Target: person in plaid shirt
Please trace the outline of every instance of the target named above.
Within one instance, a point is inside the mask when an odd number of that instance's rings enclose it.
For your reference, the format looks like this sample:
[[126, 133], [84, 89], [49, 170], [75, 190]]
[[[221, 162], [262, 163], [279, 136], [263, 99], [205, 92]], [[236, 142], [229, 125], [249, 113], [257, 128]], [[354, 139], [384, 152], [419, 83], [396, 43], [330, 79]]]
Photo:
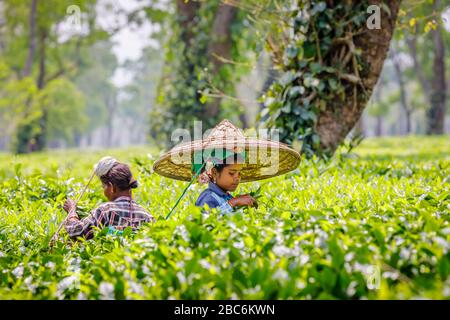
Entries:
[[154, 217], [132, 199], [132, 190], [138, 186], [137, 182], [132, 176], [129, 166], [125, 164], [117, 162], [112, 167], [107, 173], [100, 177], [102, 183], [105, 197], [110, 201], [100, 205], [98, 208], [94, 209], [88, 217], [81, 220], [76, 212], [75, 204], [73, 200], [68, 198], [64, 205], [64, 210], [68, 212], [69, 216], [65, 223], [65, 228], [71, 238], [83, 237], [90, 240], [93, 237], [94, 227], [101, 228], [108, 227], [112, 230], [118, 231], [122, 231], [127, 227], [131, 227], [133, 231], [136, 231], [142, 223], [151, 222], [155, 221]]

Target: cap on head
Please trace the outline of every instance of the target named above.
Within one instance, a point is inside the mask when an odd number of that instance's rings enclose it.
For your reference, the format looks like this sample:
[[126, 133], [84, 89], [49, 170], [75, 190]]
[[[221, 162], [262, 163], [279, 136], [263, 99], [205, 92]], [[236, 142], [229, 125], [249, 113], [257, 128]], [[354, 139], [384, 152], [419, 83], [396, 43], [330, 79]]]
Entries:
[[94, 167], [94, 171], [96, 175], [100, 178], [102, 176], [106, 175], [111, 168], [117, 163], [119, 163], [117, 160], [110, 156], [106, 156], [101, 159], [98, 162]]

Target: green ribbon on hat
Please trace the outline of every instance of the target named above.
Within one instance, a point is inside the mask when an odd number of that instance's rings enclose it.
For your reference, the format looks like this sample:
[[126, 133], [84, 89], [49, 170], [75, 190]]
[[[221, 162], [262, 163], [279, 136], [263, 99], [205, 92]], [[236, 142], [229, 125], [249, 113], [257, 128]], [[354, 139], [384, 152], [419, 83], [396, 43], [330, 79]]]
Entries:
[[[191, 167], [193, 173], [196, 173], [202, 168], [206, 161], [211, 160], [214, 165], [219, 164], [223, 164], [225, 159], [225, 164], [227, 159], [236, 155], [241, 156], [245, 162], [246, 156], [246, 152], [244, 151], [240, 152], [236, 152], [228, 149], [222, 148], [215, 148], [213, 149], [209, 149], [196, 151], [193, 155], [193, 159]], [[228, 164], [233, 164], [232, 162]]]

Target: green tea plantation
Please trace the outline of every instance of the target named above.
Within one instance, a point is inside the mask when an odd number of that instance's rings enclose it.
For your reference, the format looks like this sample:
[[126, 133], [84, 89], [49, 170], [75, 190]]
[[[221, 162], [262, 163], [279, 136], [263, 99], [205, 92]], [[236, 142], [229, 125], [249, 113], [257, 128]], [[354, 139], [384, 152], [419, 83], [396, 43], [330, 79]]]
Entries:
[[[236, 193], [259, 192], [259, 208], [239, 211], [222, 217], [217, 212], [203, 213], [192, 204], [204, 186], [193, 185], [170, 218], [164, 219], [187, 184], [162, 177], [152, 172], [152, 164], [161, 151], [142, 147], [123, 150], [91, 151], [68, 150], [21, 156], [0, 153], [0, 299], [450, 299], [450, 137], [400, 137], [367, 139], [349, 153], [341, 149], [330, 162], [303, 159], [298, 169], [286, 175], [254, 183], [241, 184]], [[47, 243], [66, 214], [62, 208], [67, 195], [75, 199], [89, 178], [94, 164], [107, 154], [129, 164], [140, 185], [133, 196], [156, 217], [157, 222], [143, 227], [136, 233], [127, 232], [122, 236], [112, 235], [100, 230], [93, 240], [72, 242], [63, 229], [58, 244], [50, 248]], [[104, 200], [99, 179], [93, 181], [79, 204], [79, 212], [85, 215]]]

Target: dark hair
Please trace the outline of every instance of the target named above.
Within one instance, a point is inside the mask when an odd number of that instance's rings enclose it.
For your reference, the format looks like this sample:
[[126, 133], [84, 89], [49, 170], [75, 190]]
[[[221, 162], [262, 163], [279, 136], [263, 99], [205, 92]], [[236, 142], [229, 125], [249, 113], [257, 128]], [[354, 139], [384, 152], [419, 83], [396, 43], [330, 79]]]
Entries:
[[100, 177], [102, 183], [107, 184], [111, 183], [115, 186], [121, 191], [127, 190], [131, 188], [137, 188], [138, 183], [134, 178], [133, 180], [132, 174], [128, 165], [121, 163], [117, 163], [104, 175]]

